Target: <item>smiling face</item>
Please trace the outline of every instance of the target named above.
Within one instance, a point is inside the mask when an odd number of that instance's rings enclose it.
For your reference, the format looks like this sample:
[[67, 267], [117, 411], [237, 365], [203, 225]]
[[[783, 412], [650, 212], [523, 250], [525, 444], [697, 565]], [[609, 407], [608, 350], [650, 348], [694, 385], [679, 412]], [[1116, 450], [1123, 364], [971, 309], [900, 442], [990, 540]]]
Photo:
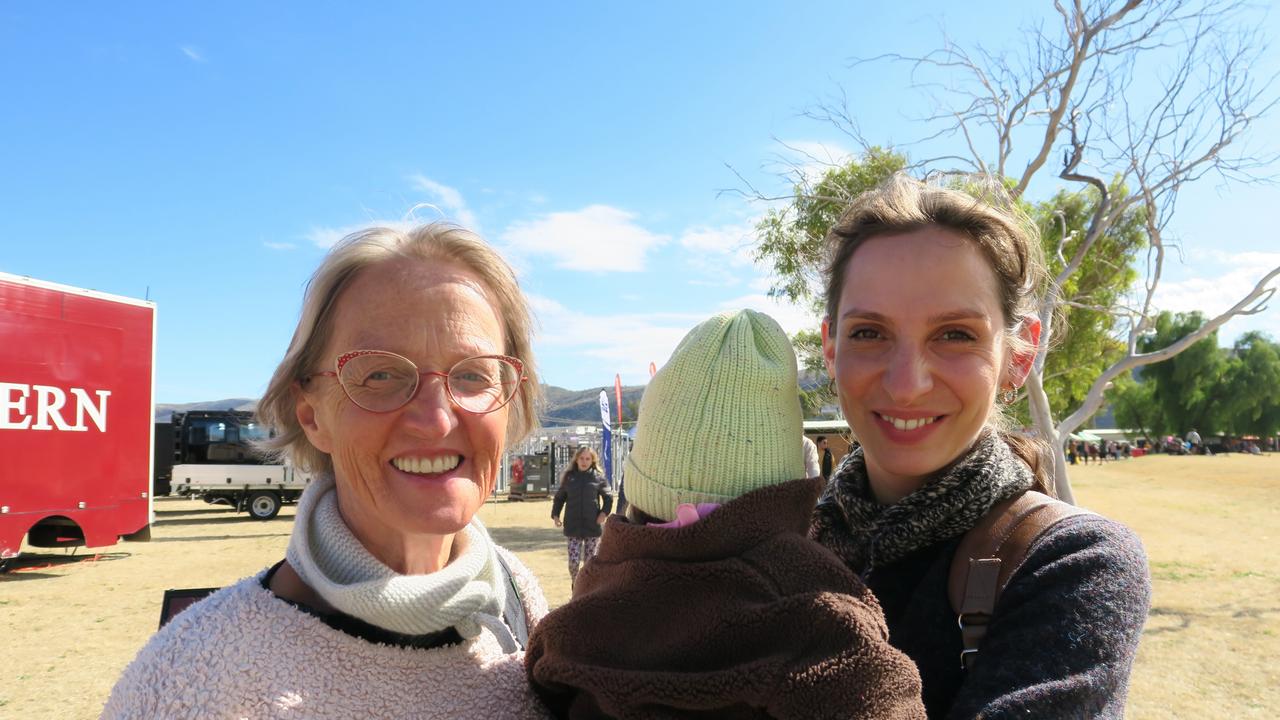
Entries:
[[[332, 458], [341, 515], [358, 539], [382, 562], [402, 573], [434, 571], [448, 560], [453, 536], [469, 522], [491, 492], [499, 470], [510, 405], [484, 416], [465, 412], [450, 402], [441, 376], [423, 375], [418, 393], [407, 405], [391, 412], [374, 414], [353, 404], [333, 377], [315, 376], [298, 396], [297, 416], [312, 444]], [[339, 297], [333, 311], [333, 331], [324, 356], [330, 359], [356, 349], [388, 350], [412, 360], [422, 371], [447, 371], [454, 363], [469, 356], [504, 353], [502, 324], [475, 275], [447, 262], [389, 261], [363, 269]]]
[[959, 234], [933, 226], [908, 233], [870, 238], [856, 250], [846, 267], [835, 324], [823, 326], [823, 351], [828, 370], [835, 379], [845, 417], [864, 450], [872, 491], [881, 502], [895, 502], [921, 486], [928, 476], [959, 457], [975, 442], [993, 411], [996, 394], [1001, 387], [1019, 384], [1024, 377], [1011, 368], [995, 274], [975, 243]]

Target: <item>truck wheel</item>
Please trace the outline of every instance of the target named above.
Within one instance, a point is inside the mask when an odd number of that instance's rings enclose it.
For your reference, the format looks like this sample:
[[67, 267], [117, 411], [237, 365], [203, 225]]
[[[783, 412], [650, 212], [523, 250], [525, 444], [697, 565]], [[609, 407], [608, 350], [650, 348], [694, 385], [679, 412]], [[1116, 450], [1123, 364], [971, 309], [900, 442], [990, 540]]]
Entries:
[[249, 495], [247, 503], [247, 510], [251, 517], [258, 520], [269, 520], [277, 516], [282, 506], [282, 501], [277, 493], [269, 491], [257, 491]]

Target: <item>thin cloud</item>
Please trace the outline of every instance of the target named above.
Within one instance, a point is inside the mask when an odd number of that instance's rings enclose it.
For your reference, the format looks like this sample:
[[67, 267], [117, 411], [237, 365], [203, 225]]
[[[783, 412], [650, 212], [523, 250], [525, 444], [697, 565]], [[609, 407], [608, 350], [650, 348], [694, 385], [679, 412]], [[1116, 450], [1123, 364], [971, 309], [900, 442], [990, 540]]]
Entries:
[[645, 270], [647, 253], [670, 242], [669, 236], [651, 232], [636, 223], [634, 214], [606, 205], [592, 205], [577, 211], [548, 213], [531, 220], [515, 222], [507, 227], [500, 236], [501, 241], [516, 254], [551, 257], [558, 268], [586, 271], [637, 272]]
[[694, 285], [726, 287], [734, 287], [750, 281], [750, 276], [756, 265], [754, 256], [756, 219], [744, 222], [715, 227], [699, 226], [688, 228], [681, 234], [679, 242], [689, 266], [698, 272], [699, 276], [689, 282]]
[[[1201, 311], [1206, 317], [1213, 317], [1227, 310], [1248, 294], [1266, 271], [1280, 264], [1280, 253], [1248, 252], [1233, 254], [1223, 254], [1219, 264], [1227, 266], [1221, 274], [1195, 277], [1174, 281], [1162, 280], [1154, 298], [1156, 308], [1173, 312]], [[1260, 330], [1280, 339], [1280, 312], [1276, 308], [1273, 298], [1267, 309], [1255, 315], [1239, 316], [1227, 323], [1219, 333], [1220, 342], [1229, 342], [1242, 333], [1251, 330]]]
[[410, 179], [415, 190], [425, 193], [430, 200], [429, 204], [440, 210], [442, 214], [455, 220], [467, 229], [478, 232], [479, 228], [478, 220], [474, 214], [468, 207], [461, 193], [456, 189], [438, 182], [421, 174], [415, 174]]
[[550, 383], [578, 387], [609, 383], [614, 373], [620, 374], [625, 384], [641, 384], [648, 381], [648, 363], [653, 362], [660, 368], [691, 328], [718, 312], [746, 308], [766, 313], [776, 320], [788, 334], [817, 327], [817, 320], [801, 308], [763, 295], [745, 295], [692, 312], [670, 313], [639, 312], [596, 315], [573, 309], [545, 296], [531, 295], [530, 301], [541, 327], [551, 331], [540, 332], [535, 340], [535, 351], [539, 354], [570, 355], [580, 360], [574, 366], [574, 377], [567, 378], [549, 378]]
[[276, 242], [264, 241], [263, 243], [265, 247], [275, 250], [282, 251], [287, 251], [296, 249], [297, 245], [293, 243], [285, 242]]
[[766, 314], [775, 319], [788, 335], [793, 335], [802, 330], [816, 330], [820, 325], [820, 320], [810, 310], [781, 298], [772, 297], [765, 294], [749, 294], [720, 302], [720, 310], [752, 309]]
[[695, 227], [687, 229], [680, 237], [680, 246], [690, 252], [715, 255], [739, 266], [754, 266], [754, 222], [716, 227]]
[[374, 227], [385, 227], [403, 230], [411, 229], [416, 223], [402, 220], [395, 221], [379, 220], [372, 220], [368, 222], [338, 227], [314, 227], [305, 234], [306, 239], [321, 249], [328, 249], [348, 235]]
[[198, 50], [195, 46], [188, 45], [180, 47], [181, 52], [188, 58], [193, 61], [199, 63], [203, 63], [207, 62], [202, 52]]
[[550, 383], [578, 387], [598, 376], [597, 383], [609, 382], [615, 373], [621, 374], [624, 384], [640, 384], [648, 381], [648, 363], [653, 362], [660, 366], [668, 359], [678, 343], [692, 327], [717, 311], [709, 308], [705, 313], [656, 313], [648, 312], [596, 315], [568, 308], [556, 301], [545, 296], [531, 295], [529, 299], [542, 327], [551, 331], [540, 332], [535, 340], [535, 351], [539, 354], [566, 354], [581, 359], [574, 365], [573, 378], [549, 378]]
[[805, 184], [816, 185], [830, 169], [847, 163], [852, 156], [851, 152], [838, 144], [807, 140], [781, 141], [784, 149], [779, 155], [780, 162], [787, 167], [789, 171]]

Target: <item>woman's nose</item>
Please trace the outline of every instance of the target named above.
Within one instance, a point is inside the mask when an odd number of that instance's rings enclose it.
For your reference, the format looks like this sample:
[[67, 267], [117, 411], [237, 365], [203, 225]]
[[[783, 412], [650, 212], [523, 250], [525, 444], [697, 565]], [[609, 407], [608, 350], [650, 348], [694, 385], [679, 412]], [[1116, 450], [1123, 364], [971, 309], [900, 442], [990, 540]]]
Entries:
[[425, 437], [432, 438], [444, 437], [458, 424], [457, 409], [452, 402], [448, 392], [444, 374], [423, 373], [416, 393], [404, 410], [403, 421], [413, 430]]
[[913, 403], [931, 391], [933, 386], [932, 371], [925, 353], [913, 346], [900, 345], [890, 354], [883, 378], [884, 387], [895, 404], [905, 406]]

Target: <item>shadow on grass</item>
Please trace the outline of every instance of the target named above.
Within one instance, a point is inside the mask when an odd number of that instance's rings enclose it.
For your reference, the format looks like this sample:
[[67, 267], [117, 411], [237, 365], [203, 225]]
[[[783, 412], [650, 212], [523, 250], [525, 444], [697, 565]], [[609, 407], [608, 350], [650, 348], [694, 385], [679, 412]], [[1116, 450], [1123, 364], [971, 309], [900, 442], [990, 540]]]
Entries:
[[287, 537], [292, 533], [288, 532], [282, 532], [280, 533], [246, 534], [247, 535], [209, 535], [156, 538], [153, 537], [150, 542], [154, 543], [161, 542], [182, 542], [219, 541], [281, 537]]
[[1221, 622], [1230, 619], [1238, 620], [1242, 619], [1263, 620], [1280, 613], [1280, 606], [1272, 607], [1243, 606], [1236, 603], [1230, 603], [1202, 610], [1179, 609], [1153, 606], [1149, 612], [1149, 618], [1160, 619], [1163, 624], [1158, 627], [1144, 629], [1143, 635], [1160, 635], [1179, 632], [1189, 629], [1195, 624], [1206, 621]]
[[39, 571], [75, 564], [87, 563], [107, 562], [131, 557], [132, 553], [117, 551], [110, 552], [78, 554], [24, 553], [17, 557], [9, 560], [4, 573], [0, 573], [0, 582], [10, 582], [60, 577], [59, 575]]
[[561, 548], [564, 544], [564, 538], [562, 529], [552, 527], [548, 528], [538, 527], [516, 526], [514, 527], [488, 528], [490, 535], [496, 543], [514, 552], [532, 551]]
[[154, 513], [158, 516], [173, 515], [200, 515], [212, 513], [226, 512], [230, 512], [229, 506], [221, 505], [201, 508], [189, 509], [172, 509], [166, 510], [156, 509]]
[[287, 521], [292, 522], [294, 515], [281, 515], [271, 520], [259, 521], [246, 514], [237, 514], [230, 510], [223, 510], [227, 514], [223, 517], [207, 518], [167, 519], [155, 521], [152, 526], [163, 526], [167, 527], [174, 526], [201, 525], [255, 523], [270, 523], [278, 521]]

